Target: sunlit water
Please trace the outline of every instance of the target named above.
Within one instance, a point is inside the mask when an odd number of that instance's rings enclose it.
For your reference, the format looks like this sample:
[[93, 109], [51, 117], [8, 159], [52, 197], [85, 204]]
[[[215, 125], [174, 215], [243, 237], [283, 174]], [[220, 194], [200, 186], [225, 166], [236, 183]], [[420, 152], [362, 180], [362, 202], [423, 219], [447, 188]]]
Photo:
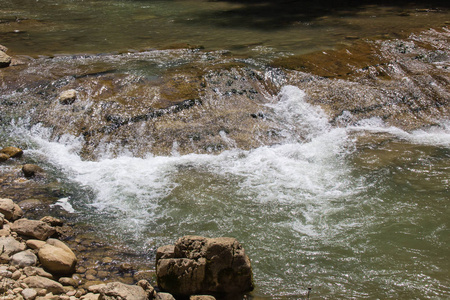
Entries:
[[217, 155], [151, 156], [136, 158], [125, 155], [115, 158], [105, 158], [94, 162], [81, 160], [77, 153], [80, 144], [76, 138], [67, 135], [57, 143], [49, 140], [50, 129], [34, 126], [31, 133], [16, 126], [14, 135], [27, 138], [31, 146], [25, 154], [40, 158], [68, 185], [76, 185], [80, 191], [68, 198], [78, 221], [96, 223], [103, 238], [141, 252], [152, 252], [158, 246], [173, 242], [182, 235], [231, 236], [242, 242], [252, 261], [256, 286], [255, 297], [299, 299], [306, 296], [310, 287], [313, 296], [320, 298], [447, 298], [450, 294], [448, 253], [450, 244], [448, 206], [450, 171], [450, 129], [448, 121], [443, 121], [440, 127], [408, 133], [397, 128], [387, 127], [378, 119], [365, 120], [359, 124], [340, 128], [331, 127], [321, 109], [303, 102], [304, 93], [296, 87], [285, 86], [280, 93], [277, 104], [270, 105], [279, 120], [288, 128], [308, 128], [309, 136], [307, 142], [297, 142], [295, 136], [287, 135], [283, 144], [246, 151], [237, 149]]
[[[426, 298], [444, 299], [450, 297], [450, 211], [449, 207], [450, 155], [450, 120], [436, 120], [437, 126], [411, 132], [387, 126], [377, 118], [338, 127], [332, 126], [323, 110], [304, 102], [304, 92], [292, 86], [285, 86], [277, 97], [267, 105], [273, 120], [285, 129], [282, 143], [248, 150], [235, 148], [216, 155], [199, 154], [179, 155], [175, 145], [171, 156], [156, 156], [151, 153], [140, 159], [125, 152], [115, 157], [106, 152], [97, 162], [81, 159], [82, 140], [68, 134], [55, 140], [50, 129], [36, 124], [29, 131], [25, 115], [0, 131], [1, 139], [27, 146], [26, 156], [43, 166], [51, 177], [58, 178], [68, 191], [60, 203], [76, 222], [94, 224], [101, 239], [139, 253], [147, 253], [150, 260], [156, 248], [187, 234], [236, 237], [243, 245], [252, 262], [256, 288], [251, 296], [272, 299], [291, 299], [306, 298], [310, 287], [310, 298], [384, 298], [403, 299]], [[441, 24], [447, 16], [441, 12], [419, 12], [407, 9], [409, 16], [400, 13], [403, 9], [388, 7], [371, 7], [360, 10], [350, 9], [282, 22], [266, 13], [262, 19], [246, 18], [250, 10], [240, 5], [223, 2], [190, 1], [25, 1], [0, 0], [0, 43], [8, 46], [13, 53], [33, 56], [66, 53], [94, 53], [170, 47], [182, 44], [201, 45], [208, 50], [227, 50], [240, 55], [270, 57], [328, 48], [347, 41], [346, 36], [368, 37]], [[154, 57], [151, 64], [159, 73], [167, 61]], [[15, 100], [27, 95], [27, 88], [10, 98]], [[220, 136], [230, 146], [234, 142], [223, 131]], [[141, 59], [148, 63], [149, 59], [144, 53]], [[168, 57], [169, 64], [177, 59]], [[58, 65], [58, 58], [50, 63]]]
[[[242, 5], [236, 2], [196, 0], [158, 0], [154, 1], [138, 0], [86, 0], [82, 1], [66, 0], [0, 0], [0, 43], [7, 45], [15, 53], [35, 56], [41, 54], [45, 55], [83, 53], [96, 53], [186, 46], [203, 47], [207, 50], [229, 50], [233, 53], [254, 56], [273, 56], [292, 53], [298, 54], [333, 47], [357, 38], [388, 36], [434, 26], [442, 26], [449, 18], [446, 9], [436, 10], [434, 5], [392, 7], [347, 5], [324, 1], [299, 2], [294, 1], [253, 3], [244, 1]], [[417, 7], [426, 8], [418, 11]]]

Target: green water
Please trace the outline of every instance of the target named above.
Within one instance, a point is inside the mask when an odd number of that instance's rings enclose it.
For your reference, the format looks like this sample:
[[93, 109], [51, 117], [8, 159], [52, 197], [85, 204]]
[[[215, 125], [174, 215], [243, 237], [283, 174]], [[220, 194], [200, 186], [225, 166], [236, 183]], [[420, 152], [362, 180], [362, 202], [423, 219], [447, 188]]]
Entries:
[[[150, 265], [156, 247], [171, 243], [184, 234], [237, 237], [252, 260], [256, 289], [250, 296], [256, 299], [305, 299], [310, 288], [310, 299], [445, 299], [450, 297], [450, 222], [449, 213], [450, 149], [448, 120], [436, 120], [435, 125], [421, 131], [407, 132], [381, 124], [379, 119], [364, 125], [344, 124], [339, 129], [330, 125], [325, 114], [312, 106], [295, 106], [303, 100], [300, 91], [292, 88], [282, 94], [290, 105], [272, 105], [267, 108], [268, 114], [279, 127], [287, 129], [279, 143], [245, 150], [232, 148], [220, 154], [178, 154], [174, 137], [173, 156], [133, 155], [133, 148], [112, 156], [108, 151], [112, 145], [105, 142], [97, 147], [106, 154], [95, 162], [82, 159], [81, 139], [70, 135], [52, 136], [51, 129], [43, 126], [26, 127], [27, 110], [7, 109], [17, 122], [6, 122], [11, 116], [2, 116], [1, 140], [27, 148], [25, 158], [43, 166], [49, 173], [49, 180], [58, 180], [64, 188], [55, 197], [67, 198], [76, 212], [66, 218], [79, 224], [94, 224], [98, 237], [134, 255], [133, 263]], [[10, 107], [23, 103], [37, 101], [54, 87], [64, 86], [72, 67], [82, 74], [104, 67], [121, 86], [130, 86], [144, 77], [149, 82], [164, 73], [165, 69], [188, 60], [205, 64], [215, 55], [209, 50], [225, 50], [215, 59], [224, 61], [229, 54], [244, 58], [257, 58], [257, 67], [275, 57], [326, 49], [351, 42], [354, 38], [395, 36], [431, 26], [441, 26], [449, 19], [446, 10], [419, 11], [412, 7], [348, 7], [307, 10], [298, 5], [277, 11], [267, 4], [249, 5], [218, 1], [0, 1], [0, 43], [10, 48], [11, 54], [31, 56], [84, 53], [95, 53], [193, 46], [202, 46], [206, 52], [151, 52], [124, 60], [122, 56], [95, 56], [72, 61], [68, 58], [30, 61], [29, 69], [17, 69], [31, 82], [19, 82], [15, 88], [2, 85], [1, 105]], [[91, 76], [80, 87], [89, 97], [89, 84], [95, 85], [96, 76]], [[54, 105], [46, 112], [60, 118], [61, 106]], [[63, 107], [65, 119], [82, 112]], [[354, 83], [354, 90], [363, 96], [365, 87]], [[229, 100], [234, 98], [217, 97], [214, 104]], [[301, 139], [294, 134], [306, 132], [308, 139]], [[7, 173], [11, 165], [0, 165], [0, 170]], [[233, 144], [223, 130], [223, 142]], [[120, 73], [133, 73], [132, 80]]]
[[113, 1], [91, 0], [77, 1], [63, 0], [59, 1], [39, 0], [2, 0], [0, 15], [0, 42], [8, 46], [15, 54], [42, 55], [85, 53], [96, 53], [186, 46], [203, 47], [207, 50], [229, 50], [234, 53], [255, 56], [279, 55], [279, 52], [298, 54], [333, 47], [350, 41], [354, 38], [395, 35], [401, 33], [407, 33], [413, 30], [442, 25], [449, 20], [446, 10], [432, 11], [416, 11], [417, 6], [409, 7], [344, 6], [340, 7], [315, 7], [313, 3], [291, 2], [275, 5], [262, 2], [258, 4], [199, 0], [177, 1], [162, 0], [156, 1]]

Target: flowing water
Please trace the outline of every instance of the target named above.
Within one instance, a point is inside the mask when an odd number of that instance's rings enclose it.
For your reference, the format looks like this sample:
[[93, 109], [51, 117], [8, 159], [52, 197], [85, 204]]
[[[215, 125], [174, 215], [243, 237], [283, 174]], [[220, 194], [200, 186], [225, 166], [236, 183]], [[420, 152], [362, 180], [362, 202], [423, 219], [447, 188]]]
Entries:
[[[428, 21], [436, 25], [449, 15], [435, 11], [433, 17], [424, 17], [426, 13], [409, 10], [406, 18], [403, 8], [385, 7], [328, 11], [287, 24], [263, 14], [260, 19], [245, 20], [246, 6], [224, 2], [190, 1], [1, 1], [0, 43], [9, 46], [14, 53], [29, 56], [122, 51], [127, 49], [164, 48], [176, 44], [202, 45], [206, 50], [155, 50], [127, 55], [62, 56], [29, 60], [14, 82], [2, 79], [2, 113], [1, 146], [16, 144], [26, 148], [25, 157], [40, 164], [64, 188], [55, 207], [67, 211], [66, 218], [78, 224], [94, 224], [98, 238], [138, 255], [143, 264], [151, 263], [156, 248], [189, 234], [212, 237], [229, 236], [237, 238], [243, 245], [252, 262], [256, 288], [250, 297], [273, 299], [306, 299], [310, 287], [310, 298], [347, 298], [444, 299], [450, 297], [450, 220], [449, 216], [450, 158], [450, 122], [447, 115], [433, 120], [432, 125], [408, 131], [388, 124], [379, 117], [361, 118], [353, 123], [349, 110], [333, 121], [324, 109], [307, 101], [309, 96], [301, 89], [290, 84], [265, 63], [277, 57], [333, 47], [345, 41], [345, 36], [370, 36], [396, 33], [407, 17], [414, 19], [408, 30], [426, 27]], [[176, 66], [219, 65], [230, 62], [230, 55], [246, 65], [245, 74], [235, 73], [221, 77], [229, 69], [202, 73], [208, 85], [218, 84], [211, 92], [198, 95], [200, 103], [159, 117], [168, 119], [154, 123], [148, 114], [138, 120], [126, 109], [133, 100], [129, 93], [153, 93], [133, 88], [144, 82], [145, 86], [165, 85], [159, 79]], [[115, 132], [94, 145], [95, 159], [86, 159], [86, 136], [70, 127], [79, 125], [80, 115], [90, 114], [87, 124], [119, 107], [106, 107], [102, 101], [119, 97], [127, 122], [116, 122]], [[253, 102], [251, 108], [245, 106], [240, 94], [228, 80], [251, 82], [255, 72], [269, 78], [275, 87], [263, 86], [245, 96]], [[74, 83], [83, 104], [69, 108], [53, 103], [55, 90]], [[157, 149], [154, 129], [168, 124], [177, 124], [170, 131], [170, 153], [165, 155], [145, 149]], [[223, 147], [200, 147], [203, 136], [190, 136], [191, 151], [187, 151], [176, 128], [186, 135], [200, 128], [215, 130], [217, 134], [207, 141]], [[232, 129], [236, 124], [249, 128], [239, 134], [250, 134], [255, 139], [244, 146]], [[322, 84], [327, 89], [348, 89], [345, 82], [315, 81], [308, 77], [312, 84]], [[120, 82], [121, 92], [101, 93], [107, 82]], [[351, 83], [355, 98], [368, 87]], [[249, 121], [241, 119], [240, 111], [255, 113]], [[121, 129], [137, 142], [124, 143]], [[0, 168], [4, 173], [13, 167], [5, 163]], [[96, 130], [110, 124], [102, 120]], [[45, 112], [57, 121], [52, 124]], [[229, 85], [231, 93], [220, 89]], [[33, 78], [23, 83], [19, 78]]]

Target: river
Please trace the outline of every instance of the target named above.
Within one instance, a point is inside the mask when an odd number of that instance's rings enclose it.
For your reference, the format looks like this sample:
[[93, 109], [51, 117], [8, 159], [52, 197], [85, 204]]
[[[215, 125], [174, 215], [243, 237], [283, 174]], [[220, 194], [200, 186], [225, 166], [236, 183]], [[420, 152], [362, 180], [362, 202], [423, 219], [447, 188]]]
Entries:
[[[151, 267], [156, 248], [173, 242], [182, 235], [231, 236], [240, 240], [251, 260], [256, 288], [249, 296], [254, 299], [294, 299], [305, 298], [320, 299], [348, 298], [443, 299], [450, 297], [450, 220], [449, 216], [450, 158], [450, 120], [448, 114], [428, 114], [425, 126], [402, 127], [393, 121], [374, 115], [351, 120], [357, 109], [334, 116], [326, 99], [314, 101], [314, 89], [352, 91], [351, 96], [362, 102], [372, 92], [362, 80], [328, 79], [272, 68], [271, 63], [277, 59], [320, 51], [326, 52], [359, 39], [392, 39], [433, 26], [441, 26], [450, 19], [447, 10], [371, 6], [318, 9], [308, 14], [297, 5], [290, 10], [285, 7], [278, 12], [286, 18], [278, 18], [269, 5], [215, 1], [29, 1], [0, 0], [0, 42], [23, 63], [0, 70], [2, 81], [0, 146], [17, 145], [25, 148], [25, 160], [40, 164], [48, 173], [48, 182], [57, 181], [60, 187], [52, 208], [74, 224], [94, 226], [97, 238], [125, 251], [133, 262]], [[77, 89], [79, 97], [73, 106], [62, 105], [56, 100], [58, 91], [68, 87]], [[11, 163], [0, 165], [1, 174], [11, 172], [16, 166]], [[445, 90], [435, 77], [420, 79]], [[432, 62], [448, 63], [448, 48], [441, 57]], [[208, 87], [198, 93], [186, 92], [191, 86]], [[400, 90], [400, 85], [391, 85], [390, 90]], [[182, 97], [181, 105], [172, 98]]]

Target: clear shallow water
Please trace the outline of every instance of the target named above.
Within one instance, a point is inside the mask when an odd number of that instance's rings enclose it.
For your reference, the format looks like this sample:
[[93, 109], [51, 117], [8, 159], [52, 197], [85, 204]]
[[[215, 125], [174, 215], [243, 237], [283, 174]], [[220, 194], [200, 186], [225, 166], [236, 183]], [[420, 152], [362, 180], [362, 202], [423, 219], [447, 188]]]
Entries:
[[208, 50], [229, 50], [233, 53], [242, 55], [271, 57], [290, 53], [299, 54], [333, 47], [357, 38], [388, 36], [434, 26], [441, 26], [450, 19], [446, 10], [417, 11], [418, 6], [410, 7], [393, 7], [344, 5], [304, 2], [240, 4], [222, 1], [189, 0], [177, 1], [86, 0], [82, 1], [62, 0], [57, 1], [45, 0], [0, 0], [0, 42], [8, 46], [13, 54], [42, 55], [85, 53], [96, 53], [174, 47], [201, 46]]
[[176, 155], [165, 157], [149, 155], [143, 159], [125, 155], [114, 158], [106, 157], [95, 162], [82, 160], [78, 154], [80, 144], [75, 137], [67, 136], [56, 142], [49, 141], [49, 129], [36, 126], [30, 131], [16, 127], [14, 136], [24, 136], [31, 142], [26, 154], [40, 159], [68, 185], [75, 185], [83, 192], [72, 195], [69, 200], [79, 221], [95, 223], [101, 237], [139, 252], [152, 252], [158, 246], [173, 242], [182, 235], [233, 236], [242, 242], [252, 261], [256, 286], [254, 297], [296, 299], [306, 296], [308, 287], [312, 288], [312, 296], [319, 298], [447, 298], [450, 294], [449, 270], [450, 266], [448, 257], [450, 241], [448, 206], [450, 172], [450, 134], [448, 121], [443, 121], [439, 127], [408, 133], [397, 128], [387, 127], [378, 119], [365, 120], [359, 124], [340, 128], [331, 127], [321, 109], [304, 102], [304, 92], [288, 85], [280, 93], [278, 103], [270, 105], [278, 121], [292, 130], [309, 128], [309, 138], [301, 143], [287, 133], [283, 144], [246, 151], [236, 149], [217, 155]]

